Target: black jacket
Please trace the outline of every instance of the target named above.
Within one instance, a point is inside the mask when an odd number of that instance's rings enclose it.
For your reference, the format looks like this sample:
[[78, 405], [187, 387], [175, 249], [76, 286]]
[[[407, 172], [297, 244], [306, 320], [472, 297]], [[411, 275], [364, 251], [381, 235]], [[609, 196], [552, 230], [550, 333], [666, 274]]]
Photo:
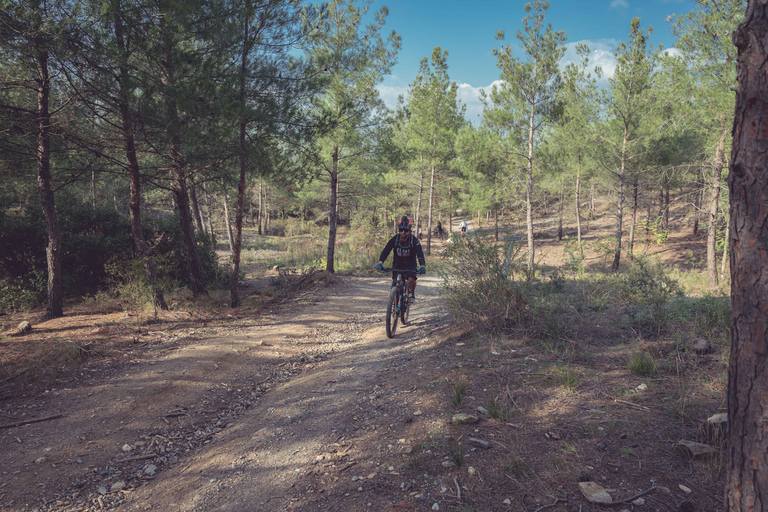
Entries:
[[425, 257], [420, 242], [413, 234], [409, 234], [408, 238], [404, 243], [400, 241], [400, 235], [398, 234], [391, 238], [383, 250], [378, 261], [384, 262], [390, 253], [394, 248], [392, 268], [397, 269], [418, 270], [417, 261], [421, 266], [425, 266]]

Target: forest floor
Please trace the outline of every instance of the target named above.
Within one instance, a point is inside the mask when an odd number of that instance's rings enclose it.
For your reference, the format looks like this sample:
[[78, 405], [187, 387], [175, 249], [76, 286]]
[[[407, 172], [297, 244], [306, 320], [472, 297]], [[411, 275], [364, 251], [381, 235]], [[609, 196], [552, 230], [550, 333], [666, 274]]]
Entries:
[[[246, 283], [242, 307], [229, 309], [227, 295], [179, 303], [153, 320], [121, 312], [99, 312], [95, 304], [67, 304], [64, 318], [37, 322], [35, 313], [0, 318], [5, 327], [0, 342], [0, 511], [338, 511], [433, 510], [456, 511], [722, 511], [723, 459], [720, 451], [703, 458], [690, 458], [675, 448], [680, 439], [701, 440], [698, 427], [703, 419], [723, 409], [727, 347], [716, 346], [713, 354], [698, 356], [681, 348], [680, 340], [643, 341], [618, 322], [592, 328], [588, 333], [569, 336], [570, 350], [557, 350], [524, 336], [456, 331], [440, 294], [439, 279], [430, 274], [420, 280], [411, 321], [388, 340], [384, 332], [384, 308], [390, 280], [383, 274], [329, 276], [322, 273]], [[689, 263], [704, 254], [703, 238], [671, 234], [667, 244], [649, 248], [671, 265]], [[650, 350], [667, 365], [665, 371], [644, 379], [626, 369], [629, 355], [640, 348]], [[580, 480], [598, 483], [613, 497], [613, 505], [590, 504], [579, 489]], [[555, 240], [540, 240], [542, 266], [561, 266], [564, 255], [547, 249]], [[279, 282], [280, 295], [266, 302], [263, 288]], [[13, 332], [22, 319], [32, 322], [32, 331], [20, 335]], [[610, 234], [609, 219], [600, 228]]]

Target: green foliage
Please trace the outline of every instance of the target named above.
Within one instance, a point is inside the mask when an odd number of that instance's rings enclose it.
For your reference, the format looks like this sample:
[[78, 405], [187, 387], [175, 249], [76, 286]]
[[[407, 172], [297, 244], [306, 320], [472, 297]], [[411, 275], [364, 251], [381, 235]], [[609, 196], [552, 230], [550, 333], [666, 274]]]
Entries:
[[585, 268], [584, 264], [585, 256], [583, 247], [579, 247], [578, 240], [570, 237], [565, 238], [564, 251], [567, 257], [566, 264], [567, 268], [574, 274], [580, 277], [584, 276]]
[[459, 374], [456, 378], [455, 382], [451, 385], [452, 395], [452, 401], [453, 405], [457, 407], [461, 405], [463, 397], [466, 392], [467, 386], [467, 380], [464, 374]]
[[510, 414], [510, 408], [505, 402], [495, 398], [489, 398], [486, 407], [488, 411], [489, 416], [500, 421], [505, 422], [509, 420]]
[[645, 351], [632, 355], [627, 365], [629, 371], [636, 375], [644, 377], [652, 377], [656, 375], [657, 371], [657, 365], [656, 361], [650, 353]]
[[667, 306], [670, 297], [683, 295], [676, 281], [667, 275], [664, 268], [660, 262], [652, 262], [644, 258], [637, 258], [619, 279], [618, 287], [619, 295], [626, 303], [625, 311], [629, 316], [631, 324], [640, 334], [648, 333], [658, 335], [666, 325], [671, 316]]
[[[447, 304], [457, 322], [482, 330], [492, 331], [519, 322], [522, 317], [526, 302], [522, 287], [504, 275], [504, 247], [481, 239], [461, 239], [457, 237], [451, 239], [450, 250], [453, 260], [445, 272], [443, 285]], [[520, 268], [519, 261], [510, 262], [510, 269]]]

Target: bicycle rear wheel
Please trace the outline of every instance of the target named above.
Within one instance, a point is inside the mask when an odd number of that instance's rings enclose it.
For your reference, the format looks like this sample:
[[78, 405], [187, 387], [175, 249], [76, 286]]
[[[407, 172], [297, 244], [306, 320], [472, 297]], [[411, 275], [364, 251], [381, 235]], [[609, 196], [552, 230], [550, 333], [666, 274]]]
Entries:
[[398, 309], [399, 291], [397, 286], [392, 286], [387, 307], [386, 322], [386, 333], [388, 338], [394, 337], [397, 326], [399, 310]]

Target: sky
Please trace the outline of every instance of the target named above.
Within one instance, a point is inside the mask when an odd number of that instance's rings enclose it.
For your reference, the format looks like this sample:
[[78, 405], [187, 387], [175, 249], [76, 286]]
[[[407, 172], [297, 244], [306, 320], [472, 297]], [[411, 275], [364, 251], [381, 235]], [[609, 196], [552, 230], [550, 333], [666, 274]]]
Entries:
[[[498, 30], [505, 30], [504, 44], [518, 45], [515, 35], [523, 26], [525, 0], [375, 0], [371, 9], [389, 8], [389, 14], [382, 35], [387, 36], [392, 29], [402, 36], [402, 47], [398, 55], [398, 62], [379, 86], [381, 97], [389, 108], [395, 108], [398, 95], [406, 95], [410, 83], [414, 81], [421, 58], [430, 56], [436, 45], [448, 51], [449, 77], [459, 85], [459, 98], [467, 107], [466, 118], [476, 124], [482, 111], [479, 95], [482, 88], [488, 89], [500, 77], [492, 50], [502, 44], [494, 38]], [[576, 60], [575, 44], [586, 43], [591, 49], [590, 61], [603, 67], [605, 81], [612, 74], [615, 67], [614, 51], [619, 43], [628, 39], [632, 17], [639, 17], [644, 31], [650, 26], [654, 27], [650, 41], [653, 46], [663, 45], [665, 49], [673, 49], [675, 40], [668, 18], [674, 14], [685, 14], [693, 8], [693, 2], [684, 0], [551, 0], [544, 23], [551, 23], [554, 30], [564, 30], [568, 37], [567, 44], [568, 50], [560, 66]]]

